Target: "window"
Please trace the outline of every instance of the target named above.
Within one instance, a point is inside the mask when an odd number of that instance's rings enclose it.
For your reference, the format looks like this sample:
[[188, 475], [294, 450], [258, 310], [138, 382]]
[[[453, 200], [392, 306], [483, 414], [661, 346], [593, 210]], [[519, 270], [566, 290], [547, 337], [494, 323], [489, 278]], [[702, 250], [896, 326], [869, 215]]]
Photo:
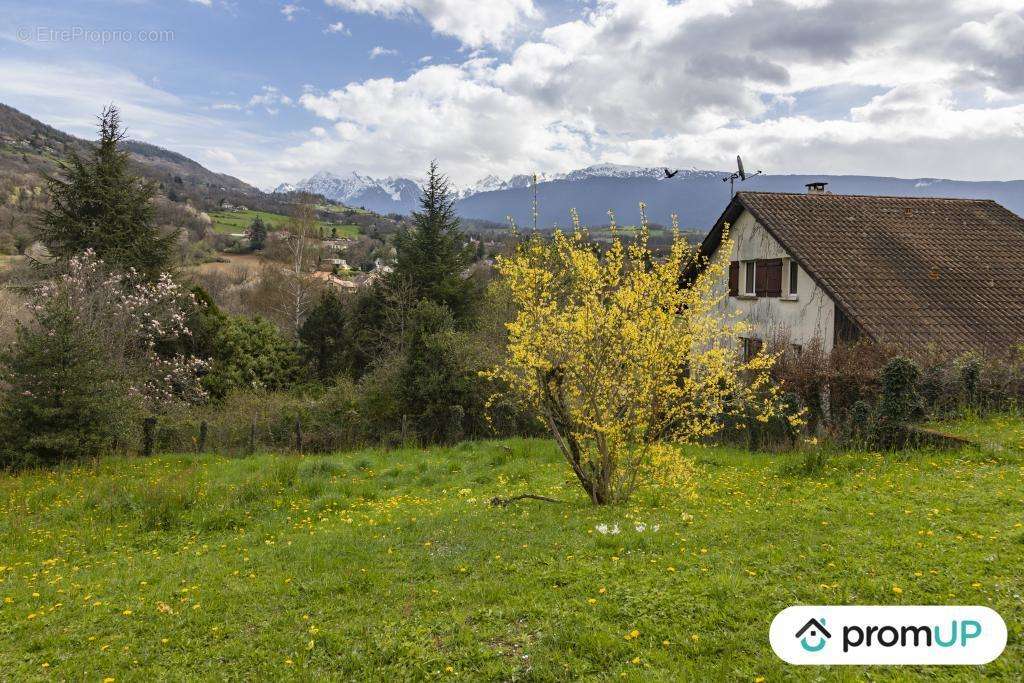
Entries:
[[803, 347], [799, 344], [791, 344], [791, 350], [794, 356], [798, 358], [802, 355]]
[[798, 283], [799, 265], [794, 261], [790, 259], [789, 266], [789, 283], [788, 292], [791, 297], [795, 297], [798, 293]]
[[744, 283], [743, 294], [751, 296], [755, 294], [755, 261], [751, 260], [743, 262], [744, 276]]

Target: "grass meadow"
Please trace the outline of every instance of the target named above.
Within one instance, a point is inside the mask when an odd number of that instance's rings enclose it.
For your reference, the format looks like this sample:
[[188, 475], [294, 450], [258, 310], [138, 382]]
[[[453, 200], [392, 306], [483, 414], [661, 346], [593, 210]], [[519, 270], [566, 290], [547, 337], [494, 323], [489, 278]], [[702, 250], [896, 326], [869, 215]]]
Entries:
[[[270, 230], [275, 230], [284, 227], [289, 218], [283, 215], [267, 212], [251, 210], [244, 211], [223, 211], [213, 212], [209, 214], [213, 222], [213, 231], [222, 234], [235, 234], [244, 233], [249, 227], [254, 219], [258, 216], [265, 222]], [[320, 221], [318, 225], [323, 231], [325, 236], [330, 236], [332, 228], [336, 228], [338, 237], [353, 237], [359, 234], [359, 227], [351, 224], [337, 224]]]
[[[1024, 676], [1024, 459], [1013, 437], [1002, 439], [997, 417], [991, 422], [992, 447], [958, 452], [755, 454], [723, 448], [689, 449], [701, 472], [696, 493], [648, 487], [625, 506], [600, 509], [589, 505], [550, 442], [538, 440], [468, 443], [445, 449], [370, 450], [329, 456], [259, 455], [243, 459], [209, 455], [166, 455], [151, 459], [107, 458], [88, 465], [0, 477], [0, 677], [9, 680], [319, 680], [712, 680], [1023, 680]], [[986, 667], [796, 668], [777, 660], [767, 642], [768, 625], [778, 610], [796, 604], [979, 604], [997, 609], [1009, 625], [1009, 645], [1001, 657]], [[494, 508], [488, 499], [523, 492], [546, 494], [563, 503], [527, 501]]]

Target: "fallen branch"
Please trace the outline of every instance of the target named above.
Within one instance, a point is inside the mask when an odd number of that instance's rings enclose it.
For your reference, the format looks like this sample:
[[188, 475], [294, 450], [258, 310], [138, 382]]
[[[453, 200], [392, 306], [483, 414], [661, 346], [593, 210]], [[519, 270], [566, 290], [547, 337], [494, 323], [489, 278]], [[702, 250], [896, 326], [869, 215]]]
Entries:
[[493, 506], [498, 506], [505, 507], [517, 501], [527, 499], [555, 503], [562, 503], [563, 501], [544, 496], [533, 494], [523, 494], [507, 498], [495, 497], [491, 499], [490, 504]]

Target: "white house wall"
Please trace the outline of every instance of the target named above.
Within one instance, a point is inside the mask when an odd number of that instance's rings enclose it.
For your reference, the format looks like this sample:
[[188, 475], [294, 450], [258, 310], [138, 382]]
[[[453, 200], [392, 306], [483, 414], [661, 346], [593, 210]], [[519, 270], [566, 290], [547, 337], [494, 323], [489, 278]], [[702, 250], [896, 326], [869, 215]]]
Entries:
[[[803, 269], [799, 267], [798, 280], [798, 292], [795, 299], [743, 296], [744, 274], [741, 266], [739, 276], [740, 297], [726, 297], [722, 303], [732, 312], [740, 312], [740, 317], [754, 327], [754, 336], [765, 342], [786, 337], [790, 343], [806, 347], [819, 339], [824, 351], [831, 351], [834, 339], [835, 305], [831, 298], [819, 287]], [[730, 235], [733, 245], [730, 261], [741, 261], [778, 258], [789, 259], [789, 255], [775, 239], [760, 225], [748, 211], [744, 210], [732, 226]], [[784, 261], [783, 274], [783, 297], [788, 293], [788, 261]], [[728, 273], [719, 285], [722, 292], [728, 291]]]

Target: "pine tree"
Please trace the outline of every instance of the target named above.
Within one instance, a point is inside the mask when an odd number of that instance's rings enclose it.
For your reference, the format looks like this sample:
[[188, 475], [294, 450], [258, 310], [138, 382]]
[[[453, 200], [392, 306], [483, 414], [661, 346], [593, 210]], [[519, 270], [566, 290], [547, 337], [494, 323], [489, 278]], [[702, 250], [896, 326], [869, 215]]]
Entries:
[[455, 202], [447, 179], [441, 174], [435, 161], [430, 164], [427, 183], [421, 198], [421, 211], [413, 213], [414, 228], [402, 231], [396, 237], [395, 244], [397, 253], [394, 271], [391, 275], [394, 280], [406, 282], [413, 287], [416, 297], [447, 306], [458, 321], [468, 317], [475, 293], [473, 283], [462, 276], [471, 261], [471, 255], [454, 209]]
[[413, 312], [409, 342], [400, 374], [399, 395], [403, 412], [412, 417], [417, 434], [426, 443], [452, 442], [460, 440], [464, 425], [465, 410], [471, 401], [473, 375], [462, 366], [452, 314], [446, 306], [422, 299]]
[[264, 249], [268, 233], [268, 228], [260, 216], [256, 216], [251, 223], [246, 232], [250, 247], [254, 251], [260, 251]]
[[119, 110], [111, 105], [101, 113], [99, 127], [99, 140], [86, 159], [71, 151], [65, 179], [47, 177], [47, 183], [52, 206], [42, 213], [39, 229], [41, 239], [54, 257], [65, 260], [90, 248], [108, 265], [125, 269], [134, 268], [145, 277], [153, 279], [170, 265], [177, 233], [163, 234], [155, 224], [152, 200], [156, 191], [154, 183], [143, 181], [131, 173], [128, 167], [129, 155], [118, 147], [126, 134], [121, 128]]
[[47, 465], [94, 456], [107, 452], [120, 442], [123, 446], [135, 414], [135, 406], [125, 385], [112, 366], [100, 341], [83, 332], [80, 322], [71, 310], [61, 307], [44, 309], [40, 314], [39, 325], [20, 325], [17, 332], [17, 342], [3, 356], [4, 379], [7, 384], [6, 396], [0, 409], [0, 438], [4, 445], [0, 458], [0, 468]]
[[317, 377], [322, 380], [328, 380], [351, 368], [351, 351], [352, 344], [349, 337], [348, 317], [345, 305], [340, 298], [332, 289], [327, 289], [321, 298], [317, 306], [313, 309], [300, 329], [298, 335], [304, 349], [307, 360], [312, 366]]

